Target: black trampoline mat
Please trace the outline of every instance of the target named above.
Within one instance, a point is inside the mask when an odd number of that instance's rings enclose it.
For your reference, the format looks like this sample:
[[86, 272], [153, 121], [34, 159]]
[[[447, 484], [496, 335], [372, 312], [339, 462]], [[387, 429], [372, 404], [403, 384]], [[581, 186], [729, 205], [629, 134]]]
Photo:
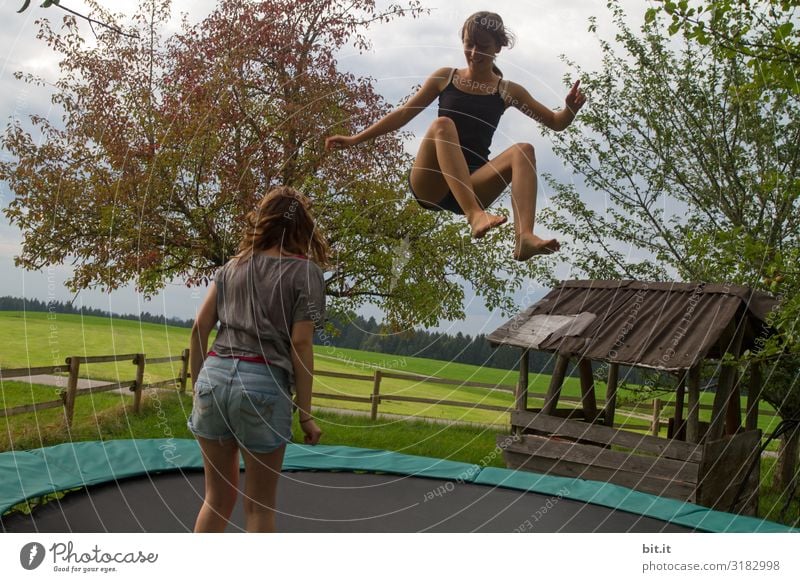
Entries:
[[[693, 529], [655, 519], [572, 500], [496, 487], [398, 475], [339, 472], [297, 472], [282, 472], [278, 489], [277, 529], [281, 532], [571, 532], [616, 532], [689, 532]], [[202, 503], [204, 488], [203, 473], [195, 471], [144, 476], [94, 486], [38, 508], [30, 515], [13, 514], [0, 519], [0, 530], [7, 532], [190, 532]], [[244, 518], [240, 494], [228, 531], [243, 531]], [[242, 472], [240, 487], [245, 484]]]

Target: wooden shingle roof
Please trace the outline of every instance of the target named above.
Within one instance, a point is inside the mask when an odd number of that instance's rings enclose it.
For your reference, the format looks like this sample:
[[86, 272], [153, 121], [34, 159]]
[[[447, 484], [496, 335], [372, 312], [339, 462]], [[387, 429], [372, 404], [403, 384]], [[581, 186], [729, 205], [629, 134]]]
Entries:
[[578, 280], [563, 282], [540, 301], [529, 307], [491, 333], [488, 338], [493, 345], [508, 345], [537, 350], [573, 354], [595, 360], [673, 371], [688, 369], [706, 358], [719, 358], [727, 349], [735, 330], [744, 325], [742, 349], [753, 349], [759, 337], [769, 335], [768, 314], [778, 306], [778, 301], [768, 294], [738, 285], [691, 283], [663, 283], [622, 280]]

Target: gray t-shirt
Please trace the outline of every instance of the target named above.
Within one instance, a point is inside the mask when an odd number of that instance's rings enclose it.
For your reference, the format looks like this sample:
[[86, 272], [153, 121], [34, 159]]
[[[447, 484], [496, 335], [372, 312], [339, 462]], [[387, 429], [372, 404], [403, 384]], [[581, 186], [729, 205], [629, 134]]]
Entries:
[[217, 288], [217, 309], [220, 327], [211, 350], [222, 356], [263, 356], [267, 361], [288, 371], [291, 384], [294, 384], [291, 354], [291, 325], [297, 321], [313, 321], [316, 327], [323, 326], [325, 314], [325, 288], [322, 270], [312, 261], [300, 258], [278, 257], [257, 254], [245, 261], [231, 260], [218, 271], [215, 280]]

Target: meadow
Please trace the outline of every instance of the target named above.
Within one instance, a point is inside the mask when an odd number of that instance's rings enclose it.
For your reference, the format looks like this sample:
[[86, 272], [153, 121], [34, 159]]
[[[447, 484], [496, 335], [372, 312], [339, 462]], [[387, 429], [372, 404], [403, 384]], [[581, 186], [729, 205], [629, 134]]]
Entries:
[[[384, 378], [381, 384], [382, 403], [377, 421], [368, 418], [369, 403], [315, 399], [315, 409], [326, 443], [381, 449], [467, 462], [478, 462], [495, 450], [495, 435], [508, 433], [508, 413], [450, 406], [390, 401], [393, 395], [410, 396], [511, 407], [512, 395], [509, 391]], [[131, 413], [132, 395], [122, 391], [91, 394], [78, 398], [73, 426], [67, 429], [62, 408], [58, 408], [0, 418], [0, 451], [36, 448], [68, 441], [143, 438], [192, 438], [186, 426], [192, 403], [190, 388], [184, 395], [174, 389], [145, 391], [142, 414]], [[179, 354], [188, 343], [189, 329], [131, 321], [60, 314], [0, 312], [0, 324], [15, 341], [6, 343], [0, 355], [0, 368], [60, 365], [67, 356], [141, 352], [153, 357]], [[456, 380], [511, 386], [517, 381], [517, 370], [505, 370], [420, 358], [350, 350], [329, 346], [316, 346], [316, 370], [361, 375], [366, 379], [358, 380], [316, 376], [315, 392], [366, 397], [372, 392], [372, 375], [376, 369]], [[59, 388], [10, 380], [1, 382], [0, 409], [58, 399]], [[124, 381], [134, 378], [134, 365], [123, 362], [82, 366], [80, 376], [97, 380]], [[642, 425], [647, 421], [629, 415], [649, 415], [652, 407], [648, 398], [636, 406], [637, 394], [629, 389], [620, 391], [620, 400], [629, 406], [617, 414], [617, 424], [627, 422]], [[774, 460], [765, 458], [762, 471], [762, 515], [777, 520], [783, 502], [768, 486]], [[147, 366], [146, 382], [177, 377], [181, 363]], [[550, 380], [547, 375], [531, 374], [530, 392], [544, 393]], [[576, 377], [566, 379], [563, 394], [577, 397], [581, 391]], [[761, 427], [767, 429], [778, 421], [761, 416]], [[490, 465], [503, 466], [502, 456], [493, 455]], [[711, 405], [713, 394], [702, 394], [702, 403]], [[606, 392], [603, 382], [597, 384], [598, 396]], [[796, 519], [794, 508], [786, 520]], [[542, 403], [532, 398], [531, 407]], [[302, 434], [296, 423], [294, 435]]]
[[[384, 378], [380, 384], [381, 401], [379, 413], [407, 418], [430, 418], [457, 422], [493, 425], [502, 428], [508, 426], [508, 414], [504, 412], [439, 404], [448, 401], [508, 408], [513, 406], [512, 387], [518, 379], [517, 371], [413, 357], [352, 350], [330, 346], [315, 346], [315, 367], [318, 372], [334, 372], [364, 376], [363, 380], [330, 377], [320, 374], [315, 379], [315, 392], [342, 397], [368, 398], [372, 391], [374, 370], [380, 370], [468, 382], [479, 382], [506, 387], [498, 390], [476, 387], [445, 385], [406, 379]], [[189, 329], [117, 319], [31, 312], [0, 312], [0, 325], [15, 342], [6, 344], [0, 352], [0, 368], [9, 368], [64, 365], [66, 356], [82, 356], [144, 353], [149, 357], [179, 355], [188, 344]], [[616, 424], [644, 430], [652, 413], [652, 394], [643, 396], [633, 387], [619, 390]], [[32, 386], [26, 383], [10, 381], [3, 383], [1, 407], [5, 408], [50, 400], [58, 396], [53, 386]], [[120, 382], [134, 380], [135, 366], [127, 360], [100, 364], [82, 364], [80, 371], [81, 378], [103, 381]], [[147, 365], [145, 372], [145, 383], [176, 378], [180, 372], [180, 362]], [[364, 413], [369, 411], [370, 403], [317, 398], [315, 405]], [[530, 373], [530, 394], [545, 394], [550, 380], [549, 375]], [[767, 432], [778, 423], [769, 406], [762, 403], [759, 427]], [[580, 398], [580, 384], [577, 378], [567, 377], [562, 392], [563, 397]], [[433, 399], [437, 404], [392, 401], [392, 396]], [[92, 395], [93, 403], [117, 403], [117, 395]], [[662, 419], [672, 412], [669, 402], [675, 399], [673, 393], [658, 396], [667, 404]], [[712, 405], [713, 393], [702, 393], [701, 404]], [[605, 384], [599, 381], [596, 386], [598, 397], [605, 395]], [[528, 406], [542, 406], [542, 399], [531, 397]], [[75, 409], [79, 411], [87, 406], [82, 397]], [[700, 420], [709, 420], [710, 411], [703, 410]]]

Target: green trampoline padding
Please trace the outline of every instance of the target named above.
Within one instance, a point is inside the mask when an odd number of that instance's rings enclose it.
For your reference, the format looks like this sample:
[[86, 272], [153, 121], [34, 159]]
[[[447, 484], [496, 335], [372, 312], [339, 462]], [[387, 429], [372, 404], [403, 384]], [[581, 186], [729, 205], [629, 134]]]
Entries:
[[[386, 451], [339, 446], [318, 445], [314, 447], [292, 444], [287, 447], [283, 470], [306, 470], [384, 473], [448, 480], [552, 495], [611, 508], [709, 532], [734, 532], [738, 533], [799, 531], [783, 525], [759, 519], [720, 512], [696, 505], [638, 492], [612, 484], [476, 465]], [[24, 500], [62, 491], [150, 473], [203, 468], [202, 458], [196, 441], [185, 439], [142, 439], [68, 443], [34, 450], [0, 453], [0, 514]]]

